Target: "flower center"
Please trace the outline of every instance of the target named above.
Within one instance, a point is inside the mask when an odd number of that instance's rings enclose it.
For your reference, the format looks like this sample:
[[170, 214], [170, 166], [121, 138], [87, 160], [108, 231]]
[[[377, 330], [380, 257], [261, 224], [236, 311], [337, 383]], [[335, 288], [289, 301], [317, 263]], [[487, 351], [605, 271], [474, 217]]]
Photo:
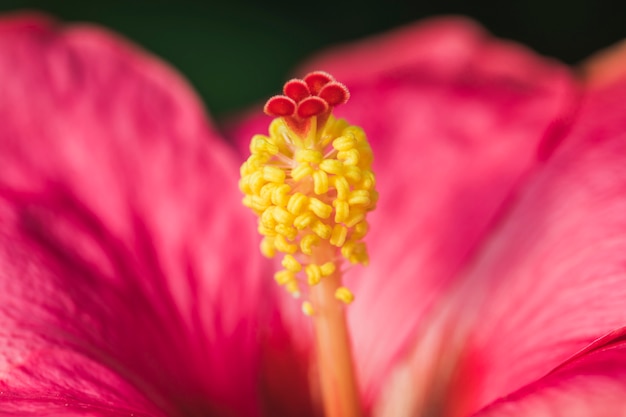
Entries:
[[331, 115], [333, 107], [346, 102], [350, 96], [347, 88], [325, 72], [313, 72], [303, 78], [288, 81], [283, 88], [284, 95], [270, 97], [265, 106], [265, 113], [276, 118], [270, 125], [269, 135], [254, 135], [250, 145], [251, 155], [242, 166], [239, 187], [245, 195], [243, 202], [259, 216], [258, 230], [263, 236], [261, 252], [270, 259], [280, 253], [282, 269], [275, 273], [275, 280], [296, 298], [303, 296], [302, 311], [313, 316], [316, 338], [316, 348], [320, 389], [326, 417], [361, 417], [362, 413], [343, 304], [353, 302], [354, 296], [341, 282], [343, 270], [350, 264], [368, 264], [368, 256], [363, 240], [368, 230], [365, 214], [374, 209], [378, 198], [372, 169], [372, 153], [363, 130]]
[[[242, 166], [239, 186], [245, 196], [242, 202], [259, 216], [259, 231], [264, 237], [261, 244], [261, 252], [270, 259], [280, 253], [283, 269], [275, 273], [275, 280], [296, 298], [305, 296], [302, 305], [303, 313], [313, 315], [316, 309], [309, 299], [309, 289], [346, 268], [345, 263], [366, 265], [369, 259], [363, 239], [368, 231], [366, 214], [375, 208], [378, 195], [375, 189], [375, 178], [371, 169], [372, 153], [364, 133], [361, 129], [331, 115], [333, 107], [346, 102], [350, 96], [347, 88], [325, 72], [313, 72], [301, 79], [287, 81], [283, 89], [284, 94], [271, 97], [264, 106], [266, 114], [276, 117], [270, 125], [269, 135], [254, 135], [250, 145], [251, 155]], [[348, 305], [355, 297], [346, 287], [339, 285], [334, 289], [334, 297]]]

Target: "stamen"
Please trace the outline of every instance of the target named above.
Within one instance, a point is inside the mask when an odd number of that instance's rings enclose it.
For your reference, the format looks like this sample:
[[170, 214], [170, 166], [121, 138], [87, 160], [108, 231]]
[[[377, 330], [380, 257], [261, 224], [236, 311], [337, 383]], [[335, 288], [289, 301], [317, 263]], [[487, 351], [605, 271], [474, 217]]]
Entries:
[[375, 178], [371, 168], [373, 158], [364, 131], [332, 116], [334, 106], [346, 103], [350, 96], [347, 88], [327, 73], [319, 71], [306, 75], [302, 80], [294, 79], [284, 84], [283, 93], [269, 99], [264, 108], [266, 114], [277, 117], [270, 125], [269, 135], [254, 135], [250, 147], [251, 155], [241, 168], [240, 188], [244, 195], [243, 203], [259, 216], [259, 231], [264, 237], [260, 247], [262, 255], [271, 258], [280, 253], [282, 269], [274, 275], [276, 282], [295, 298], [303, 297], [302, 312], [312, 318], [316, 329], [318, 358], [322, 392], [327, 417], [361, 416], [344, 308], [354, 300], [352, 292], [342, 284], [342, 274], [349, 264], [367, 265], [369, 260], [363, 239], [368, 231], [366, 214], [375, 208], [378, 197], [375, 187]]
[[[295, 273], [293, 280], [289, 280], [288, 291], [307, 295], [309, 282], [318, 282], [303, 272], [310, 268], [322, 267], [311, 260], [313, 248], [326, 244], [337, 249], [325, 261], [336, 263], [337, 269], [341, 272], [344, 259], [351, 263], [368, 264], [368, 257], [365, 245], [362, 241], [367, 232], [365, 217], [375, 207], [378, 196], [371, 167], [372, 159], [371, 149], [362, 130], [332, 116], [333, 107], [346, 102], [350, 96], [347, 88], [327, 73], [319, 71], [308, 74], [302, 80], [294, 79], [287, 82], [283, 89], [284, 94], [271, 97], [265, 105], [266, 113], [278, 117], [270, 126], [269, 135], [254, 135], [250, 147], [251, 155], [241, 168], [240, 190], [245, 194], [243, 203], [259, 215], [259, 232], [265, 236], [261, 248], [263, 255], [270, 257], [283, 252], [282, 266], [287, 270]], [[296, 263], [302, 266], [302, 271], [294, 271]]]

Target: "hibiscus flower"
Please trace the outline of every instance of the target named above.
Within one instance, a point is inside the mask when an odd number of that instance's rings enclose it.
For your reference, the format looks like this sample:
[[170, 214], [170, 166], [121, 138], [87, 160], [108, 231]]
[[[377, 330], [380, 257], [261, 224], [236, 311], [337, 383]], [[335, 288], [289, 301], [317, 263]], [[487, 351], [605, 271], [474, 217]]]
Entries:
[[[364, 415], [510, 416], [623, 415], [626, 411], [626, 346], [621, 328], [626, 322], [626, 132], [622, 98], [626, 96], [625, 52], [618, 49], [592, 59], [578, 75], [559, 63], [539, 57], [519, 45], [492, 39], [472, 22], [443, 18], [324, 53], [302, 68], [326, 70], [351, 89], [351, 100], [334, 114], [362, 127], [371, 141], [380, 198], [366, 237], [371, 265], [351, 268], [343, 278], [357, 298], [346, 310]], [[222, 140], [186, 83], [161, 62], [102, 29], [82, 25], [61, 29], [45, 17], [12, 15], [0, 21], [0, 227], [0, 416], [205, 416], [320, 415], [322, 407], [317, 387], [310, 319], [271, 279], [277, 267], [260, 256], [255, 219], [242, 204], [237, 184], [243, 155]], [[240, 142], [267, 130], [268, 117], [254, 117], [229, 130]]]

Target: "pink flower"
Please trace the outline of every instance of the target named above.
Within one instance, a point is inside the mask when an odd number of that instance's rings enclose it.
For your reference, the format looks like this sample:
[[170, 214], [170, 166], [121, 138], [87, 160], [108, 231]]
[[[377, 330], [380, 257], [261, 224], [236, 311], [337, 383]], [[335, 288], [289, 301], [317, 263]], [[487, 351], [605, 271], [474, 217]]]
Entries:
[[[373, 145], [380, 198], [368, 238], [371, 266], [351, 269], [346, 278], [357, 300], [347, 309], [363, 402], [367, 415], [526, 416], [621, 415], [626, 413], [626, 342], [622, 328], [626, 323], [626, 140], [624, 50], [592, 59], [580, 76], [517, 45], [492, 39], [468, 21], [445, 18], [321, 54], [303, 69], [326, 69], [351, 89], [351, 101], [336, 113], [365, 129]], [[272, 281], [273, 266], [260, 256], [254, 219], [240, 203], [237, 179], [242, 156], [219, 138], [190, 89], [171, 69], [103, 30], [82, 25], [60, 30], [43, 17], [13, 16], [0, 21], [0, 297], [0, 415], [16, 416], [245, 416], [316, 415], [320, 407], [307, 373], [313, 368], [309, 319]], [[254, 118], [232, 130], [239, 139], [265, 132], [269, 120]]]

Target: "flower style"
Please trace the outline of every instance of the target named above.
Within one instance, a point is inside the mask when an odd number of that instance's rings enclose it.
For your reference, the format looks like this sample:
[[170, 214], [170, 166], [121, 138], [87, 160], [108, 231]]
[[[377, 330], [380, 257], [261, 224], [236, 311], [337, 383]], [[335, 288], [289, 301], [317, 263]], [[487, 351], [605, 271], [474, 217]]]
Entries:
[[[351, 101], [336, 113], [364, 129], [371, 141], [380, 196], [367, 239], [371, 265], [351, 269], [344, 278], [357, 299], [346, 308], [365, 415], [509, 416], [624, 415], [626, 388], [626, 309], [626, 117], [622, 111], [626, 88], [626, 53], [619, 49], [591, 59], [580, 76], [515, 44], [491, 39], [472, 23], [459, 19], [436, 20], [327, 52], [302, 68], [302, 74], [318, 68], [329, 72], [351, 89]], [[0, 416], [243, 416], [320, 415], [309, 319], [272, 281], [275, 266], [260, 257], [254, 219], [242, 205], [237, 183], [242, 156], [222, 140], [186, 84], [171, 69], [102, 29], [81, 25], [61, 30], [44, 17], [12, 16], [0, 20], [0, 218]], [[230, 132], [242, 142], [267, 130], [268, 118], [253, 117]]]

